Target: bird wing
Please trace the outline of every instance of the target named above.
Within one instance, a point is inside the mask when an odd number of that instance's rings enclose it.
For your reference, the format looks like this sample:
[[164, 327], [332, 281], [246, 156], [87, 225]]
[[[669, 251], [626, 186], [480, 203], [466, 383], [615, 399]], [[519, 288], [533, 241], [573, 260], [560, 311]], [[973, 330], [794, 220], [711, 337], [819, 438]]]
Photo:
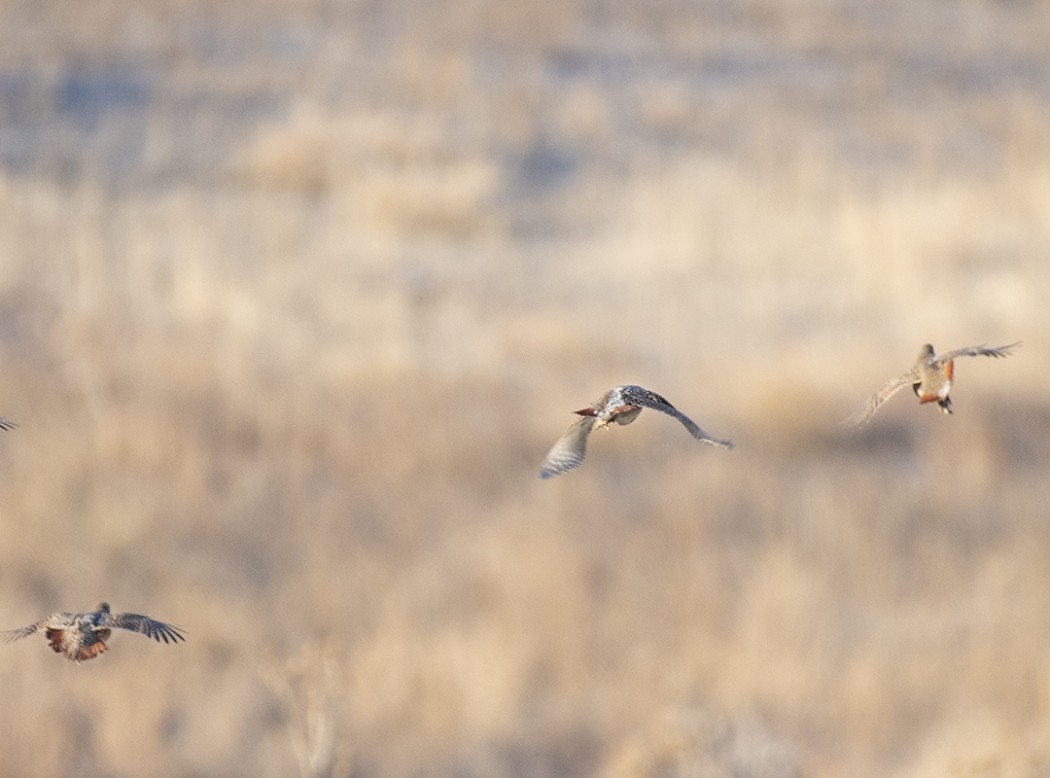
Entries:
[[719, 440], [710, 436], [688, 417], [682, 413], [664, 398], [654, 392], [637, 387], [637, 391], [625, 392], [625, 399], [632, 404], [657, 410], [678, 419], [694, 438], [704, 443], [728, 449], [732, 447], [732, 442], [728, 440]]
[[551, 449], [544, 462], [540, 472], [540, 478], [544, 480], [576, 468], [581, 464], [585, 456], [587, 441], [595, 423], [595, 417], [585, 415], [573, 423]]
[[180, 629], [168, 624], [154, 620], [147, 616], [131, 613], [113, 614], [103, 621], [103, 626], [109, 628], [116, 627], [143, 634], [159, 642], [174, 643], [185, 639]]
[[843, 421], [843, 425], [848, 428], [856, 429], [867, 423], [874, 415], [882, 404], [892, 397], [895, 393], [905, 386], [910, 385], [919, 380], [918, 370], [914, 368], [908, 372], [892, 379], [870, 397], [866, 405]]
[[8, 642], [29, 636], [43, 629], [65, 629], [73, 625], [76, 614], [65, 612], [57, 612], [30, 625], [17, 629], [0, 632], [1, 639]]
[[0, 637], [4, 642], [8, 642], [30, 636], [46, 626], [49, 620], [45, 619], [19, 629], [7, 630], [0, 632]]
[[942, 366], [957, 357], [966, 356], [989, 356], [997, 358], [1004, 358], [1010, 355], [1013, 349], [1020, 346], [1022, 342], [1020, 341], [1003, 346], [995, 347], [989, 347], [982, 345], [967, 347], [953, 350], [937, 356], [937, 365]]
[[19, 426], [16, 423], [12, 421], [2, 417], [0, 417], [0, 429], [6, 430], [10, 430]]

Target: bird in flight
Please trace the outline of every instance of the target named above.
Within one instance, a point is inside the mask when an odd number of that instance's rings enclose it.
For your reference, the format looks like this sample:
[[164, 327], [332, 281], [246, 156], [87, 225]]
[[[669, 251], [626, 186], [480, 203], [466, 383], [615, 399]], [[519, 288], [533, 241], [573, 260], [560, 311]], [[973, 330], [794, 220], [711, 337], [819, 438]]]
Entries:
[[985, 356], [1004, 358], [1010, 355], [1013, 349], [1022, 345], [1018, 342], [998, 347], [974, 346], [956, 349], [937, 356], [932, 345], [923, 344], [915, 363], [909, 371], [890, 380], [869, 399], [866, 405], [845, 420], [844, 425], [850, 428], [858, 428], [869, 422], [879, 408], [899, 390], [910, 384], [921, 404], [936, 402], [941, 412], [952, 415], [950, 393], [954, 376], [954, 359], [963, 356]]
[[621, 425], [627, 425], [634, 421], [644, 408], [654, 409], [678, 419], [694, 438], [706, 444], [728, 449], [733, 447], [731, 441], [712, 438], [690, 419], [679, 411], [663, 397], [639, 386], [623, 385], [608, 391], [586, 408], [574, 412], [582, 417], [573, 423], [548, 453], [539, 474], [541, 479], [547, 479], [578, 467], [585, 457], [587, 441], [592, 430], [605, 428], [614, 422]]
[[91, 659], [108, 650], [107, 642], [113, 628], [120, 628], [140, 633], [160, 642], [175, 643], [185, 638], [180, 629], [139, 614], [127, 613], [112, 614], [108, 603], [102, 602], [95, 611], [79, 613], [58, 612], [24, 628], [2, 632], [3, 639], [8, 642], [28, 636], [43, 630], [52, 650], [77, 663]]

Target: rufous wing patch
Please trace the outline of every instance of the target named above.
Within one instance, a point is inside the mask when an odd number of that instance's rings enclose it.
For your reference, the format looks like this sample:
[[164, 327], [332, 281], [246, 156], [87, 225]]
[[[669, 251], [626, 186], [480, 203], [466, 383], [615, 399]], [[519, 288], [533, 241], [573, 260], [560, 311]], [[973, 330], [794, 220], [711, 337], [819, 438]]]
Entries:
[[108, 645], [101, 641], [82, 648], [76, 658], [79, 661], [83, 661], [91, 659], [108, 650]]
[[62, 653], [65, 640], [64, 629], [51, 628], [46, 630], [45, 635], [53, 651], [57, 653]]

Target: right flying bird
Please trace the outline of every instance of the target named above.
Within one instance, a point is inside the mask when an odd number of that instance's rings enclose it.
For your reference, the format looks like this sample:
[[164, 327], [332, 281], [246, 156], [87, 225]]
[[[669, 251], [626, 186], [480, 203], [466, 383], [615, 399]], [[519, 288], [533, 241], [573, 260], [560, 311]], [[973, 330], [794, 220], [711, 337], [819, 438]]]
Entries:
[[907, 372], [890, 380], [868, 400], [867, 404], [844, 421], [844, 425], [851, 428], [858, 428], [869, 422], [881, 405], [906, 385], [910, 385], [922, 404], [936, 402], [942, 413], [952, 414], [950, 394], [954, 372], [954, 359], [963, 356], [987, 356], [1002, 358], [1009, 356], [1013, 349], [1021, 345], [1020, 341], [1011, 344], [997, 347], [988, 347], [983, 345], [959, 348], [937, 356], [932, 345], [924, 344], [913, 367]]
[[604, 394], [588, 407], [574, 412], [582, 417], [572, 424], [549, 452], [539, 474], [541, 479], [547, 479], [578, 467], [584, 459], [588, 437], [593, 429], [606, 428], [611, 423], [626, 425], [634, 421], [644, 408], [653, 408], [678, 419], [694, 438], [706, 444], [729, 449], [732, 445], [731, 441], [714, 439], [660, 395], [636, 385], [622, 385], [614, 388]]

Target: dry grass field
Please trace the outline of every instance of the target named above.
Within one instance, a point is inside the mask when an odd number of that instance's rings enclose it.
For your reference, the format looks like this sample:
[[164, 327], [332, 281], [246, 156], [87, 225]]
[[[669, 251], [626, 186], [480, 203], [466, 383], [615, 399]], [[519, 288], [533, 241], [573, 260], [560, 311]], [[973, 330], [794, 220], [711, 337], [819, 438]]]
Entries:
[[[42, 638], [0, 646], [0, 776], [946, 776], [984, 778], [1050, 775], [1050, 30], [1050, 6], [1028, 0], [547, 1], [277, 0], [4, 3], [0, 4], [0, 412], [22, 426], [0, 435], [0, 628], [20, 627], [54, 610], [84, 610], [102, 600], [182, 626], [189, 640], [173, 648], [122, 632], [101, 659], [77, 666], [51, 654]], [[580, 407], [617, 382], [655, 388], [735, 451], [699, 447], [673, 420], [648, 412], [635, 426], [596, 433], [583, 469], [544, 483], [536, 477], [543, 456]], [[1024, 339], [1013, 358], [959, 360], [952, 418], [902, 392], [857, 436], [837, 425], [930, 340], [939, 348]]]

